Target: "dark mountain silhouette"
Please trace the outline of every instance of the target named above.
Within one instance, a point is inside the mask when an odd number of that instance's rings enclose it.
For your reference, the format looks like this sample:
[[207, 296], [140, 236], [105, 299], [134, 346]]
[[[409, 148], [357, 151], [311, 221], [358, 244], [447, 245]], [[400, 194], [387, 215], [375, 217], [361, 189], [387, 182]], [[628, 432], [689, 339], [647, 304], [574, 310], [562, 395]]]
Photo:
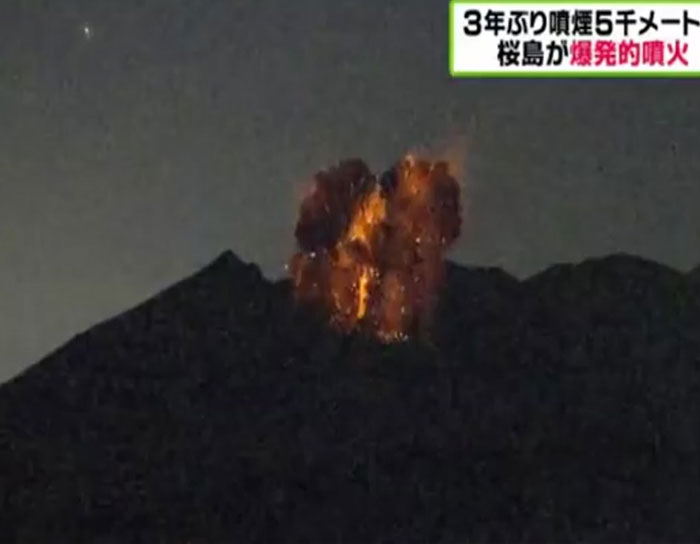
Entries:
[[198, 273], [131, 310], [92, 328], [0, 388], [0, 542], [480, 542], [485, 541], [686, 542], [700, 539], [700, 333], [700, 290], [693, 277], [635, 257], [620, 255], [555, 267], [522, 282], [499, 270], [449, 266], [431, 342], [381, 346], [364, 337], [342, 337], [327, 329], [319, 315], [293, 306], [287, 281], [273, 283], [229, 252]]
[[693, 269], [689, 274], [690, 279], [694, 282], [698, 284], [700, 284], [700, 265], [699, 265]]

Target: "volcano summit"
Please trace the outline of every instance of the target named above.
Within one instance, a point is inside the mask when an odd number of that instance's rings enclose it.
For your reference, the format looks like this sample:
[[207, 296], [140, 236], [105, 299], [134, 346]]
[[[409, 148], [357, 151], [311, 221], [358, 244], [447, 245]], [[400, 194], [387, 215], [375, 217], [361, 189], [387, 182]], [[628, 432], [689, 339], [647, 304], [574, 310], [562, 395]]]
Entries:
[[447, 263], [435, 313], [433, 342], [384, 343], [329, 327], [324, 315], [294, 304], [294, 282], [272, 282], [228, 252], [208, 267], [139, 306], [81, 334], [0, 389], [0, 541], [7, 542], [416, 542], [557, 541], [561, 542], [694, 541], [700, 537], [700, 474], [698, 470], [700, 410], [700, 294], [692, 277], [643, 259], [621, 255], [555, 267], [522, 282], [497, 269], [466, 268]]

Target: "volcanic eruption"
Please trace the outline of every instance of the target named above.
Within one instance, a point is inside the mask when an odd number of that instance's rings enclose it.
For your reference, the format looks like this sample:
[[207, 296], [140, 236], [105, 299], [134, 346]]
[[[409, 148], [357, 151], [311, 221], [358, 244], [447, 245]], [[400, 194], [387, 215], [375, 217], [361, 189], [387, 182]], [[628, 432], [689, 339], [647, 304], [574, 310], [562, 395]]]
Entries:
[[378, 178], [361, 159], [349, 159], [315, 175], [313, 190], [302, 202], [295, 232], [298, 250], [291, 260], [290, 269], [297, 301], [318, 307], [327, 315], [331, 325], [344, 332], [363, 331], [385, 342], [405, 340], [411, 335], [428, 333], [439, 286], [443, 277], [443, 258], [446, 251], [459, 235], [461, 226], [460, 187], [445, 161], [432, 162], [408, 155]]

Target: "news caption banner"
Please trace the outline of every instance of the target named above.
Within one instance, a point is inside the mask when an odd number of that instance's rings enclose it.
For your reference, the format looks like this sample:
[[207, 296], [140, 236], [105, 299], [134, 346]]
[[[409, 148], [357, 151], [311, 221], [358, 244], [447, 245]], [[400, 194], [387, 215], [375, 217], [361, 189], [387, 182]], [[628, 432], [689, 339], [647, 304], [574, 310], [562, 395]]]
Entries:
[[591, 0], [584, 2], [560, 2], [541, 0], [537, 2], [452, 0], [449, 9], [449, 66], [452, 77], [700, 77], [700, 2], [607, 2]]

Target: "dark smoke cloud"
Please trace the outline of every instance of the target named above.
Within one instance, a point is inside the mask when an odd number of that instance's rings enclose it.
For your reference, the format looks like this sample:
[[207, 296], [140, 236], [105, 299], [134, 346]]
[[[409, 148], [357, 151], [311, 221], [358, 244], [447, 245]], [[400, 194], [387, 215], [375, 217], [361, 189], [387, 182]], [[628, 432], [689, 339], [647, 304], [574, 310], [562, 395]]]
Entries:
[[376, 180], [367, 166], [361, 159], [349, 159], [341, 162], [336, 166], [326, 171], [319, 172], [315, 175], [313, 192], [302, 203], [295, 233], [299, 249], [306, 252], [318, 251], [323, 249], [330, 250], [337, 242], [348, 227], [352, 212], [356, 207], [361, 197], [371, 191]]

